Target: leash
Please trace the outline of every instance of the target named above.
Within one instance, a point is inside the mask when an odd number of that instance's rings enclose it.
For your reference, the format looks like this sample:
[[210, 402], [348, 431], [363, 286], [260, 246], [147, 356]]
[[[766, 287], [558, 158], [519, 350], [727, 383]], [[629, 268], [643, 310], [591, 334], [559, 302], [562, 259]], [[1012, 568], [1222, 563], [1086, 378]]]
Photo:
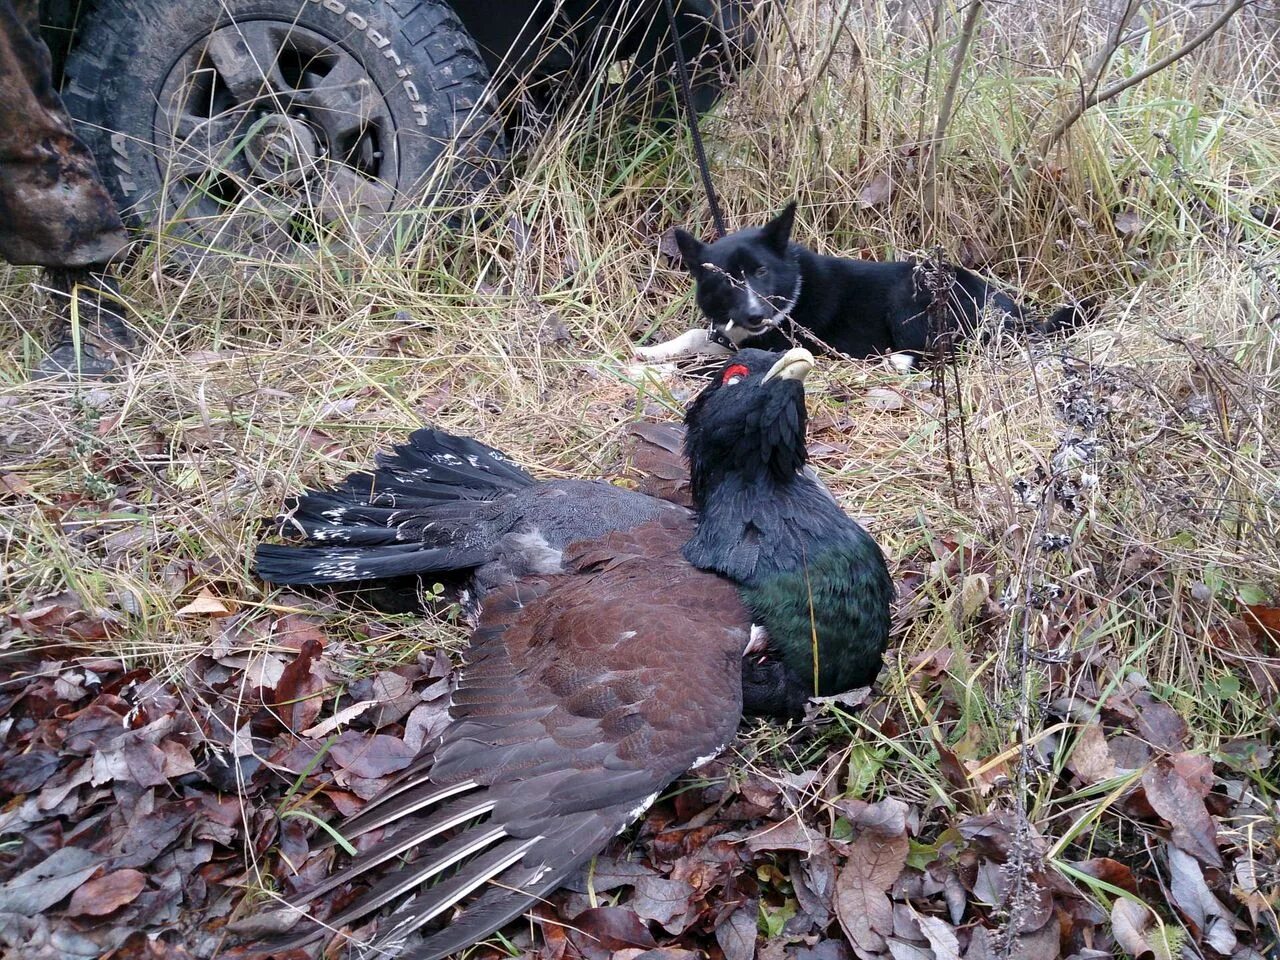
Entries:
[[718, 237], [723, 237], [727, 232], [724, 220], [714, 187], [698, 122], [697, 113], [694, 103], [687, 63], [682, 44], [672, 0], [663, 0], [674, 46], [679, 88], [689, 130], [693, 143], [698, 166]]

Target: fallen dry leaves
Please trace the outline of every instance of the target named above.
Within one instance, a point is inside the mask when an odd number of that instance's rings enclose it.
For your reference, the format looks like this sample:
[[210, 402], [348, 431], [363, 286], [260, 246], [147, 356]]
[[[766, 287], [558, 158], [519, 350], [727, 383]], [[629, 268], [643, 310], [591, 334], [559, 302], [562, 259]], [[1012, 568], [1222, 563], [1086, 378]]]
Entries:
[[[949, 648], [923, 652], [906, 665], [910, 695], [935, 706], [934, 729], [913, 732], [899, 701], [859, 695], [827, 704], [793, 739], [823, 743], [832, 711], [857, 712], [871, 742], [906, 742], [935, 768], [944, 795], [893, 794], [876, 785], [874, 751], [836, 740], [810, 769], [771, 769], [767, 757], [722, 758], [649, 810], [640, 823], [535, 912], [536, 941], [527, 922], [512, 929], [515, 945], [543, 960], [962, 960], [1015, 956], [1044, 960], [1117, 956], [1262, 960], [1276, 899], [1275, 841], [1249, 842], [1273, 820], [1248, 783], [1273, 761], [1265, 742], [1232, 742], [1213, 758], [1191, 750], [1187, 723], [1134, 672], [1112, 672], [1097, 651], [1078, 652], [1046, 697], [1049, 726], [1039, 745], [1052, 795], [1094, 798], [1048, 811], [1034, 824], [1020, 822], [1010, 791], [1011, 758], [990, 753], [981, 730], [959, 728], [963, 654]], [[348, 645], [329, 639], [318, 616], [237, 613], [207, 591], [195, 599], [209, 624], [209, 647], [176, 675], [161, 676], [107, 657], [34, 660], [0, 689], [0, 835], [0, 941], [13, 957], [235, 957], [274, 928], [257, 913], [267, 891], [287, 897], [316, 884], [336, 860], [315, 823], [352, 815], [402, 771], [445, 724], [452, 665], [441, 653], [368, 675]], [[903, 594], [905, 615], [921, 615], [930, 604], [965, 622], [998, 623], [986, 558], [970, 549], [938, 541]], [[68, 649], [110, 622], [62, 598], [9, 618], [13, 627]], [[1235, 649], [1270, 642], [1263, 612], [1229, 632]], [[1073, 844], [1057, 840], [1097, 803], [1099, 830], [1084, 830]], [[321, 918], [355, 893], [344, 889], [317, 910]], [[317, 949], [277, 954], [283, 960], [321, 956]], [[927, 597], [912, 586], [933, 582]]]

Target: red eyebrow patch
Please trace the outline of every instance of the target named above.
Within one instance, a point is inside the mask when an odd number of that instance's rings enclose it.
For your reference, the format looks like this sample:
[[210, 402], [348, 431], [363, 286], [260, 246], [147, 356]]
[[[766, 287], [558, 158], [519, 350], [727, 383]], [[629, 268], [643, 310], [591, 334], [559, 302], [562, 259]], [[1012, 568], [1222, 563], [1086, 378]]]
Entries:
[[722, 376], [722, 385], [735, 377], [747, 378], [750, 374], [750, 370], [744, 364], [733, 364], [725, 369]]

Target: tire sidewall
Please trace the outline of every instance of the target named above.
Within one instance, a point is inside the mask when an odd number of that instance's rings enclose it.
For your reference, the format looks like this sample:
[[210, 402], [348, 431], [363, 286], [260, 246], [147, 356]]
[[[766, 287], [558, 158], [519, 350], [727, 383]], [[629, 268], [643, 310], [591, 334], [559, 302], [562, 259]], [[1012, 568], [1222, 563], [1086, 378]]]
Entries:
[[[86, 56], [69, 66], [68, 104], [76, 115], [102, 118], [95, 124], [78, 124], [78, 130], [98, 158], [104, 179], [120, 205], [146, 224], [158, 215], [165, 172], [154, 144], [160, 92], [171, 70], [193, 45], [199, 44], [214, 30], [236, 21], [263, 19], [295, 24], [319, 33], [360, 61], [379, 91], [396, 128], [383, 149], [390, 148], [399, 196], [392, 209], [400, 209], [418, 200], [419, 187], [428, 177], [467, 113], [456, 105], [447, 83], [424, 50], [413, 45], [401, 30], [405, 22], [381, 0], [193, 0], [106, 0], [80, 35], [80, 45]], [[491, 132], [481, 141], [493, 144], [491, 160], [502, 157], [501, 133]], [[464, 176], [480, 180], [475, 163]], [[459, 26], [456, 37], [470, 43]], [[482, 63], [472, 47], [468, 53]]]

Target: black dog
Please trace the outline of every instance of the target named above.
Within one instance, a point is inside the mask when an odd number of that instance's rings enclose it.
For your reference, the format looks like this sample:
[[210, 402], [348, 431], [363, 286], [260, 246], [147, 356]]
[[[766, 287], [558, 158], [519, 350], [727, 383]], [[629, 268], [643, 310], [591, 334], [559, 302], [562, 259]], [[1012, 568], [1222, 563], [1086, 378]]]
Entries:
[[[1024, 307], [967, 270], [912, 262], [878, 262], [822, 256], [790, 241], [796, 205], [794, 201], [766, 226], [742, 229], [707, 245], [681, 229], [674, 231], [684, 264], [695, 280], [697, 305], [710, 322], [710, 330], [696, 328], [670, 341], [635, 350], [640, 360], [660, 362], [687, 356], [728, 354], [743, 346], [778, 351], [797, 341], [860, 359], [885, 354], [913, 354], [932, 350], [935, 329], [965, 337], [974, 335], [989, 307], [1006, 331], [1047, 334], [1073, 327], [1095, 311], [1092, 303], [1063, 307], [1041, 322], [1032, 319]], [[940, 324], [930, 322], [930, 271], [939, 278], [946, 309]]]

